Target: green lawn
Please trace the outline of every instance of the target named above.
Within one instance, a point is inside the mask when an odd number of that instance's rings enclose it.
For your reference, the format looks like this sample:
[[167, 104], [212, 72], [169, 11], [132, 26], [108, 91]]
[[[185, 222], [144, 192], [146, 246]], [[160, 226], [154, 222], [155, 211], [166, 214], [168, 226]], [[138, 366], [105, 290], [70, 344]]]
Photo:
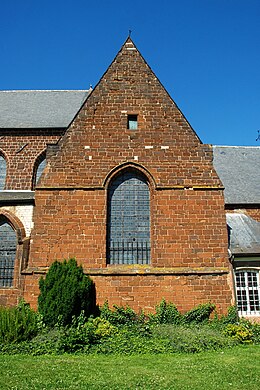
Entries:
[[0, 355], [0, 390], [9, 389], [29, 390], [34, 389], [103, 389], [166, 389], [201, 390], [205, 389], [260, 390], [260, 346], [243, 346], [221, 351], [192, 354], [153, 355], [117, 356], [88, 355], [30, 356], [18, 355], [14, 356]]

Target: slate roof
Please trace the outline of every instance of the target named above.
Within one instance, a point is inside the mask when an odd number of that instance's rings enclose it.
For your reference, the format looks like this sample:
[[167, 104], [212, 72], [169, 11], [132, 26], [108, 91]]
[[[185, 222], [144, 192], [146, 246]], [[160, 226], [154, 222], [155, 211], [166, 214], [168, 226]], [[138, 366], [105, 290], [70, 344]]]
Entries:
[[66, 128], [74, 117], [91, 90], [69, 90], [65, 91], [45, 90], [32, 91], [28, 90], [21, 90], [19, 91], [0, 91], [0, 128]]
[[227, 213], [226, 217], [228, 226], [230, 229], [230, 249], [233, 254], [260, 254], [260, 223], [255, 220], [247, 215], [242, 213]]
[[225, 188], [224, 193], [226, 204], [260, 204], [260, 147], [227, 146], [213, 146], [213, 164]]

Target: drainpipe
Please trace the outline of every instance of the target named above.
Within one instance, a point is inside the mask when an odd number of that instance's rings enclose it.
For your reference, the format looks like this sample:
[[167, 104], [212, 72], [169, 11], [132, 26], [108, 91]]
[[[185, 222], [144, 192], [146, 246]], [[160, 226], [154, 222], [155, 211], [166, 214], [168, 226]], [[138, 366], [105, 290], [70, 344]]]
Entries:
[[234, 268], [234, 256], [231, 251], [232, 250], [228, 249], [229, 260], [230, 262], [232, 271], [231, 272], [232, 277], [233, 291], [235, 299], [235, 305], [237, 309], [237, 299], [236, 282]]

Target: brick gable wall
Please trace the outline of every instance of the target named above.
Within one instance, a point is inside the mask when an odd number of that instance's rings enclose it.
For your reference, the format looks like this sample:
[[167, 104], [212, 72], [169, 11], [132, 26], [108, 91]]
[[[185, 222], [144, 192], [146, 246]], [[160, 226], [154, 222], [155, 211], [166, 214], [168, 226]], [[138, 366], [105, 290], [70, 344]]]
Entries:
[[[128, 39], [114, 61], [91, 94], [59, 143], [57, 151], [50, 156], [47, 167], [36, 192], [34, 218], [29, 265], [25, 277], [25, 298], [35, 306], [38, 292], [38, 277], [56, 259], [60, 260], [74, 256], [96, 283], [98, 302], [102, 304], [106, 298], [111, 303], [127, 303], [137, 309], [143, 305], [152, 307], [163, 298], [179, 303], [181, 310], [191, 308], [193, 304], [215, 300], [222, 312], [231, 304], [231, 291], [228, 277], [227, 238], [222, 185], [212, 165], [212, 152], [210, 147], [202, 144], [195, 133], [130, 40]], [[151, 202], [151, 265], [146, 267], [126, 266], [122, 268], [106, 265], [107, 186], [114, 174], [127, 165], [139, 169], [146, 175], [149, 183]], [[127, 130], [127, 117], [130, 113], [138, 116], [138, 130]]]

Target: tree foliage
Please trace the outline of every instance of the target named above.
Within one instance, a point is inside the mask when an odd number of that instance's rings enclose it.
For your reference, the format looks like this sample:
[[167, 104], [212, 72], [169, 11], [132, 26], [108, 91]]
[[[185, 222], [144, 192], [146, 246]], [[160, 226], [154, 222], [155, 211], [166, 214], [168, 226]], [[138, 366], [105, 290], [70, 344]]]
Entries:
[[53, 326], [59, 322], [63, 325], [66, 325], [71, 323], [73, 316], [78, 316], [83, 310], [86, 317], [93, 313], [95, 306], [95, 295], [94, 284], [90, 278], [84, 274], [82, 266], [78, 266], [75, 259], [70, 259], [67, 261], [61, 262], [55, 261], [51, 266], [45, 278], [41, 278], [39, 284], [40, 290], [40, 294], [38, 298], [38, 311], [42, 314], [44, 323], [49, 326]]

